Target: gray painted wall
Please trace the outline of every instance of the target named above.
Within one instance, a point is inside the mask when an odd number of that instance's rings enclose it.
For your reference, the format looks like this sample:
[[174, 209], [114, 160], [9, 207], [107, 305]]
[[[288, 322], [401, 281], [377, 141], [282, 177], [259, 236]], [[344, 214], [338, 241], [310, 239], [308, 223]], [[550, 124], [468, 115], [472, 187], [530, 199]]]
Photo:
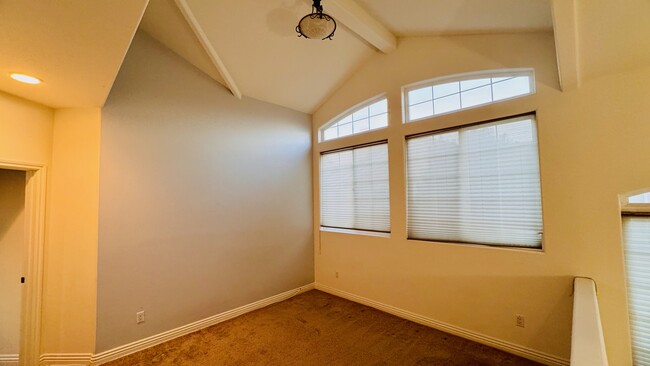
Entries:
[[[310, 141], [311, 119], [308, 115], [248, 98], [239, 101], [225, 89], [144, 33], [139, 32], [134, 39], [102, 114], [99, 235], [97, 353], [211, 316], [312, 282], [314, 278], [313, 261]], [[146, 323], [136, 324], [136, 311], [146, 310]]]
[[24, 211], [25, 205], [25, 195], [26, 175], [24, 171], [0, 169], [0, 355], [17, 355], [19, 351], [19, 344], [21, 305], [21, 289], [20, 278], [22, 274], [25, 227]]

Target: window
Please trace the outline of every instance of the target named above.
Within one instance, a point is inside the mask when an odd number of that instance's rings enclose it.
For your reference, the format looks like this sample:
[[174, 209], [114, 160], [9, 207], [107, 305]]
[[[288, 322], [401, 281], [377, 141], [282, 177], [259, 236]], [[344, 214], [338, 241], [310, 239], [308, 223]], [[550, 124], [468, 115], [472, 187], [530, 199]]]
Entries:
[[385, 97], [380, 100], [373, 99], [369, 102], [364, 102], [362, 107], [357, 107], [351, 112], [346, 112], [344, 117], [338, 119], [322, 128], [320, 132], [320, 140], [325, 141], [347, 136], [361, 133], [389, 126], [388, 125], [388, 105], [387, 100]]
[[650, 311], [650, 204], [650, 192], [628, 197], [623, 206], [623, 233], [625, 248], [625, 260], [627, 276], [627, 285], [634, 365], [641, 366], [650, 366], [650, 319], [648, 315]]
[[628, 203], [631, 204], [650, 204], [650, 192], [648, 193], [643, 193], [631, 196], [627, 198]]
[[376, 144], [322, 153], [320, 161], [321, 227], [354, 229], [383, 232], [390, 232], [388, 155], [387, 141]]
[[407, 137], [407, 216], [408, 235], [410, 239], [541, 248], [542, 215], [536, 126], [533, 114], [487, 123]]
[[456, 75], [439, 78], [405, 87], [404, 94], [406, 108], [405, 113], [405, 121], [409, 122], [425, 118], [483, 105], [535, 93], [534, 71], [530, 69], [519, 69], [515, 70], [496, 71]]

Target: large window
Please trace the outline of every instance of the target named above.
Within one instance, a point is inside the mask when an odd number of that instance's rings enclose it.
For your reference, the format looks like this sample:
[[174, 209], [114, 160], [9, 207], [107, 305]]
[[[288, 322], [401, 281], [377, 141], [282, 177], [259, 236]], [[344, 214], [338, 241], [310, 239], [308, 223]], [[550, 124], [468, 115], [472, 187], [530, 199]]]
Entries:
[[448, 76], [414, 84], [405, 87], [404, 93], [405, 107], [405, 121], [408, 122], [496, 102], [535, 93], [534, 73], [532, 69], [517, 69], [515, 70], [501, 70]]
[[650, 366], [650, 239], [650, 192], [628, 197], [623, 206], [623, 230], [625, 246], [625, 258], [627, 277], [627, 283], [630, 319], [634, 360], [634, 366]]
[[407, 137], [407, 173], [408, 235], [410, 239], [540, 248], [542, 244], [542, 215], [536, 126], [533, 114], [493, 122]]
[[388, 126], [388, 103], [386, 97], [379, 98], [381, 99], [374, 98], [355, 107], [351, 111], [345, 112], [343, 117], [338, 118], [321, 128], [319, 137], [321, 142], [347, 136], [366, 132], [377, 129], [383, 128]]
[[383, 232], [390, 232], [388, 155], [387, 142], [369, 145], [331, 152], [322, 153], [320, 160], [321, 227], [353, 229]]

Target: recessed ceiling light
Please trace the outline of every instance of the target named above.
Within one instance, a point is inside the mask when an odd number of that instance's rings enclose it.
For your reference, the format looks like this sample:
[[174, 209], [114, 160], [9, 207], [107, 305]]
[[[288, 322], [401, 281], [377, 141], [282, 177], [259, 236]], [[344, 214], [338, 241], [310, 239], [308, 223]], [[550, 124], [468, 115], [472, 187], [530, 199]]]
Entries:
[[42, 80], [33, 76], [28, 75], [19, 73], [11, 73], [10, 76], [11, 78], [20, 82], [21, 82], [29, 84], [38, 84], [42, 83]]

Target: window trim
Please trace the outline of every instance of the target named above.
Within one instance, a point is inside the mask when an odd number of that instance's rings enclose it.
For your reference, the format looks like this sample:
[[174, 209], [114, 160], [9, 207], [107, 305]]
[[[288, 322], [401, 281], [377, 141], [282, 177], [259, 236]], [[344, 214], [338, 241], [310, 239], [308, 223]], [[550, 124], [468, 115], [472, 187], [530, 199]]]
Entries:
[[[467, 110], [484, 107], [490, 105], [517, 99], [536, 94], [536, 81], [534, 68], [513, 68], [507, 69], [483, 70], [442, 76], [420, 81], [402, 86], [401, 90], [402, 108], [402, 123], [405, 124], [435, 118], [440, 116], [452, 114]], [[501, 76], [510, 76], [514, 77], [527, 76], [530, 78], [530, 93], [515, 96], [469, 107], [454, 110], [442, 113], [410, 120], [409, 116], [408, 93], [413, 90], [429, 86], [434, 86], [451, 82], [458, 82], [477, 79], [499, 77]]]
[[[352, 136], [356, 136], [376, 131], [384, 130], [390, 126], [390, 120], [391, 110], [389, 100], [386, 93], [382, 93], [358, 103], [338, 114], [320, 127], [318, 130], [318, 143], [328, 142], [343, 139]], [[345, 117], [352, 114], [358, 110], [385, 99], [386, 100], [387, 106], [387, 126], [369, 130], [358, 133], [326, 140], [324, 138], [324, 133], [326, 129], [339, 122]]]
[[[534, 253], [546, 253], [545, 235], [543, 193], [541, 177], [541, 166], [539, 146], [539, 125], [536, 110], [528, 112], [494, 118], [487, 120], [463, 123], [449, 127], [428, 130], [428, 131], [404, 135], [403, 140], [405, 150], [404, 161], [405, 165], [404, 176], [404, 197], [406, 198], [405, 207], [405, 225], [406, 230], [405, 234], [407, 242], [414, 242], [431, 243], [447, 245], [455, 245], [460, 244], [463, 246], [501, 249], [522, 251]], [[500, 121], [526, 117], [531, 115], [535, 122], [535, 130], [537, 137], [538, 168], [540, 177], [540, 194], [541, 222], [542, 226], [540, 247], [529, 247], [517, 245], [499, 244], [483, 243], [464, 241], [438, 240], [431, 239], [411, 238], [408, 234], [408, 217], [409, 213], [408, 204], [408, 181], [406, 145], [408, 139], [451, 131], [457, 130], [463, 128], [478, 126], [492, 123]], [[647, 213], [650, 217], [650, 204], [646, 204]]]

